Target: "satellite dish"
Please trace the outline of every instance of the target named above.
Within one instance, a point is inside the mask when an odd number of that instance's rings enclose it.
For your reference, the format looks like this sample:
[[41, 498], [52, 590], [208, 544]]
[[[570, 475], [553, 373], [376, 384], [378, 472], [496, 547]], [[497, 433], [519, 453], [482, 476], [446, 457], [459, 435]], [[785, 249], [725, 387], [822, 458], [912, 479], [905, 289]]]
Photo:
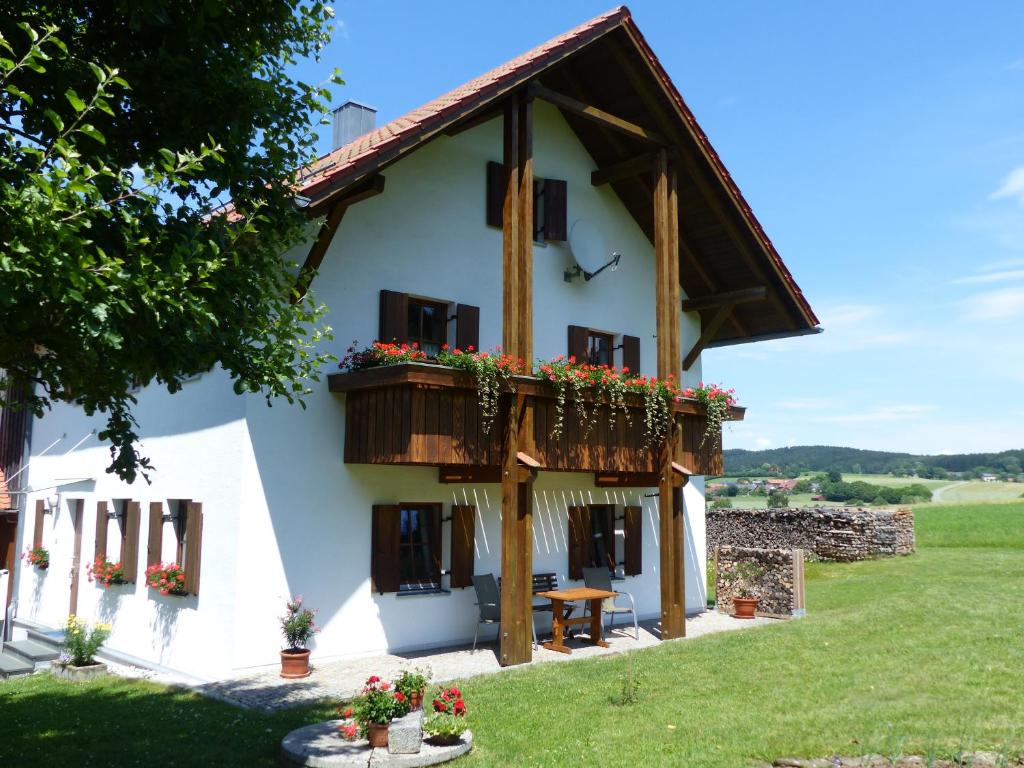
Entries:
[[608, 261], [610, 253], [605, 246], [604, 239], [596, 225], [585, 219], [578, 219], [573, 223], [569, 236], [570, 251], [576, 263], [586, 273], [594, 273]]
[[607, 250], [601, 231], [594, 224], [584, 219], [578, 219], [573, 223], [569, 235], [569, 248], [576, 264], [575, 269], [565, 271], [565, 281], [570, 282], [574, 277], [582, 276], [587, 282], [609, 267], [614, 271], [618, 266], [621, 254]]

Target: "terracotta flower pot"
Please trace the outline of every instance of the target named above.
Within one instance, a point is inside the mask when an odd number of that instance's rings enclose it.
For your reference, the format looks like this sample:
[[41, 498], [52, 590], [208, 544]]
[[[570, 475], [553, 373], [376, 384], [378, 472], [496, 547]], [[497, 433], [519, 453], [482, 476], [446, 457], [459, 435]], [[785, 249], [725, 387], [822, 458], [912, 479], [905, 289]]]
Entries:
[[734, 618], [751, 619], [755, 618], [755, 613], [758, 602], [758, 598], [753, 598], [733, 597], [735, 611]]
[[388, 736], [389, 724], [368, 723], [366, 727], [368, 740], [370, 748], [384, 748], [388, 746]]
[[421, 691], [411, 692], [409, 699], [410, 701], [410, 710], [413, 711], [421, 709], [423, 692]]
[[283, 678], [304, 678], [310, 676], [309, 663], [310, 650], [306, 649], [287, 649], [280, 652], [282, 669], [280, 675]]

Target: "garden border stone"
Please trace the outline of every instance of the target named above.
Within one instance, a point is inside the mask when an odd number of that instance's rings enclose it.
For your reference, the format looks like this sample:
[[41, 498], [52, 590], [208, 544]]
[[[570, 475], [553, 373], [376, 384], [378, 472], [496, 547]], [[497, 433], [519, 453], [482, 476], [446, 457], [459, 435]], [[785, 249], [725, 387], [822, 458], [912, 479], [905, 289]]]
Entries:
[[449, 746], [437, 746], [424, 741], [418, 754], [390, 754], [387, 748], [370, 749], [366, 740], [346, 741], [339, 734], [338, 730], [341, 720], [332, 720], [326, 722], [305, 726], [289, 733], [281, 742], [281, 764], [287, 768], [340, 768], [346, 766], [376, 766], [392, 768], [418, 768], [448, 762], [469, 752], [472, 748], [473, 736], [471, 731], [466, 731], [459, 743]]

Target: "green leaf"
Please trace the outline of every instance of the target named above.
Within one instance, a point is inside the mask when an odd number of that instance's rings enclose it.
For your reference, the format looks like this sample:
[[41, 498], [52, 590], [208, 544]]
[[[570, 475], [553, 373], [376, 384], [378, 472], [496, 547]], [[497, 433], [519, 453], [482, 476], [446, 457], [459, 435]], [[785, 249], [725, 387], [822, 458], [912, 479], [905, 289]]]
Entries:
[[58, 132], [63, 131], [64, 125], [63, 121], [57, 113], [51, 109], [48, 108], [44, 110], [44, 114], [56, 128]]
[[76, 112], [80, 114], [86, 110], [86, 103], [80, 98], [73, 88], [68, 88], [65, 94], [68, 101]]
[[85, 135], [102, 144], [106, 144], [106, 140], [102, 133], [94, 126], [90, 124], [83, 124], [76, 129], [76, 131]]

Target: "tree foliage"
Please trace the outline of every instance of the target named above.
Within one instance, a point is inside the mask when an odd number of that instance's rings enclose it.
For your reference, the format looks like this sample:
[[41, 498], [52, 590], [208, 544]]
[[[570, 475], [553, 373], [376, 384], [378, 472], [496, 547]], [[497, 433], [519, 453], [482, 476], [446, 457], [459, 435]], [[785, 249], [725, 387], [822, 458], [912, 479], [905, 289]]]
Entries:
[[69, 400], [107, 417], [100, 438], [111, 441], [111, 470], [130, 481], [151, 465], [138, 451], [132, 388], [155, 381], [174, 393], [187, 378], [219, 364], [233, 378], [235, 390], [300, 401], [328, 356], [316, 349], [329, 330], [320, 323], [324, 308], [294, 295], [294, 272], [281, 255], [301, 240], [308, 223], [294, 201], [295, 173], [312, 159], [316, 136], [310, 127], [322, 122], [330, 93], [323, 87], [298, 82], [287, 70], [299, 57], [318, 56], [330, 35], [331, 8], [298, 0], [211, 0], [189, 3], [154, 0], [68, 1], [7, 3], [0, 24], [0, 383], [30, 391], [28, 406], [38, 416], [55, 401]]

